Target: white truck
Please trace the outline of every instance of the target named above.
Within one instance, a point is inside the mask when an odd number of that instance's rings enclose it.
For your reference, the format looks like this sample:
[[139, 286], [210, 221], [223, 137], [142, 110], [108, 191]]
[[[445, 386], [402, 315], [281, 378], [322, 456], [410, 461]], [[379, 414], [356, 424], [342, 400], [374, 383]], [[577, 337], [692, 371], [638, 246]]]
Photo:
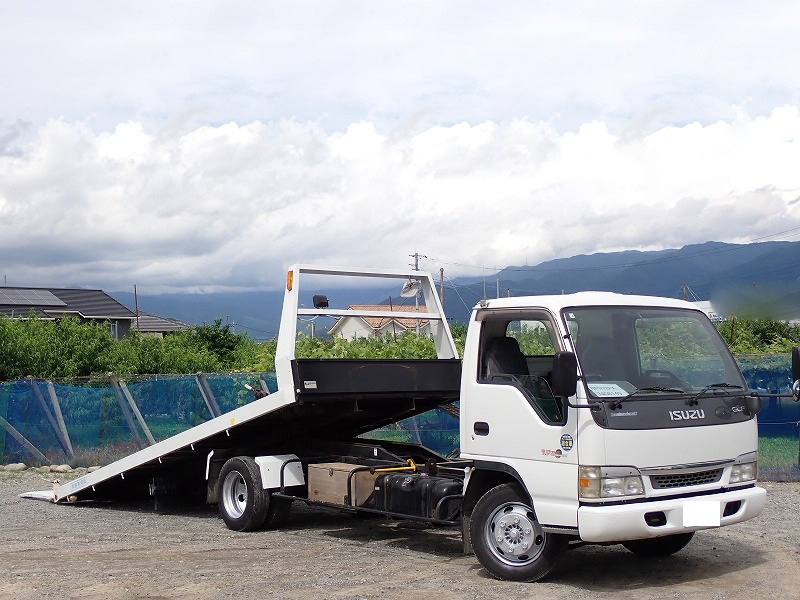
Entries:
[[[276, 356], [278, 391], [56, 488], [48, 498], [60, 502], [194, 493], [200, 500], [215, 503], [228, 528], [243, 531], [280, 526], [293, 501], [462, 527], [465, 551], [473, 551], [490, 575], [506, 580], [537, 581], [550, 572], [564, 550], [579, 543], [618, 543], [638, 554], [664, 556], [684, 548], [696, 531], [738, 523], [759, 516], [765, 504], [766, 490], [756, 486], [758, 397], [750, 393], [732, 356], [707, 317], [687, 302], [669, 299], [595, 292], [556, 296], [502, 298], [482, 301], [472, 311], [461, 361], [429, 273], [417, 271], [375, 271], [296, 265], [289, 269]], [[439, 358], [426, 360], [295, 359], [298, 319], [321, 317], [412, 318], [428, 324]], [[314, 308], [300, 307], [300, 290], [325, 278], [364, 277], [390, 280], [422, 296], [420, 311], [331, 309], [327, 296], [314, 296]], [[460, 455], [449, 460], [420, 445], [370, 439], [369, 431], [456, 401], [460, 409]]]

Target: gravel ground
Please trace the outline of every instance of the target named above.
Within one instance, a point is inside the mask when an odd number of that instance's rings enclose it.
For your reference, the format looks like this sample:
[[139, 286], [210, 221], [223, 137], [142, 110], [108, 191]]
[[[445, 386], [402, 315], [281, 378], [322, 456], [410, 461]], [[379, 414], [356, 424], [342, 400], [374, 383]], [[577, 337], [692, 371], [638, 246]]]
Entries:
[[448, 528], [434, 528], [401, 521], [363, 520], [346, 514], [295, 504], [290, 522], [281, 530], [246, 533], [229, 532], [212, 508], [164, 514], [142, 506], [58, 505], [17, 498], [17, 493], [51, 488], [52, 473], [0, 472], [0, 598], [223, 598], [227, 597], [336, 598], [404, 598], [434, 596], [438, 599], [531, 597], [539, 599], [580, 598], [702, 598], [725, 599], [770, 597], [800, 599], [800, 483], [763, 483], [769, 494], [765, 514], [747, 523], [698, 533], [688, 547], [670, 558], [643, 559], [618, 546], [601, 547], [587, 546], [571, 550], [545, 582], [527, 585], [492, 580], [472, 556], [463, 556], [459, 531]]

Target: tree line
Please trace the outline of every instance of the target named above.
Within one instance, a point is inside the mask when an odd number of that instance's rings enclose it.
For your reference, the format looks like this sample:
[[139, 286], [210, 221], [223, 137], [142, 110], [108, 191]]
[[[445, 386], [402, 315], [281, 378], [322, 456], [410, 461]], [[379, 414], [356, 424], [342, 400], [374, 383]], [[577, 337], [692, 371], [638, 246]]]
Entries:
[[[121, 340], [114, 340], [105, 324], [81, 323], [77, 318], [71, 317], [51, 321], [33, 318], [22, 320], [0, 316], [0, 382], [31, 376], [37, 378], [67, 378], [102, 376], [112, 372], [119, 376], [138, 374], [154, 374], [244, 372], [266, 372], [274, 370], [275, 341], [255, 342], [244, 333], [235, 333], [219, 319], [212, 324], [192, 325], [188, 330], [172, 333], [162, 338], [133, 332]], [[301, 334], [297, 340], [296, 356], [306, 358], [436, 358], [433, 342], [429, 338], [408, 332], [398, 336], [354, 340], [312, 338]], [[718, 330], [735, 354], [788, 354], [792, 346], [800, 345], [800, 327], [767, 319], [731, 319], [717, 324]], [[466, 327], [458, 323], [451, 328], [460, 352], [463, 348]]]
[[103, 375], [112, 372], [118, 375], [210, 372], [222, 372], [247, 369], [257, 364], [260, 351], [259, 346], [244, 334], [235, 334], [218, 319], [214, 324], [192, 325], [188, 330], [162, 337], [143, 335], [135, 330], [121, 340], [114, 340], [108, 328], [100, 323], [81, 323], [75, 316], [51, 321], [34, 318], [23, 320], [0, 317], [0, 382], [30, 376], [37, 378], [71, 378]]

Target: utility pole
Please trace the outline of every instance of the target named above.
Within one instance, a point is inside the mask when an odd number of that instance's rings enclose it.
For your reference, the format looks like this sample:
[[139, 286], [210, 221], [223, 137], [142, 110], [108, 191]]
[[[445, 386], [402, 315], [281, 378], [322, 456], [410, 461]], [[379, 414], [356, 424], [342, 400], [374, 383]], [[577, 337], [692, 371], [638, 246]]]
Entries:
[[414, 258], [414, 264], [409, 266], [413, 266], [415, 271], [419, 271], [419, 258], [428, 258], [427, 256], [419, 254], [415, 249], [415, 253], [408, 256]]
[[440, 267], [440, 302], [443, 306], [444, 302], [444, 269]]
[[681, 285], [683, 296], [684, 301], [688, 300], [687, 299], [687, 286], [685, 282], [684, 281]]
[[[428, 258], [427, 256], [419, 254], [415, 249], [415, 253], [409, 256], [414, 258], [414, 262], [413, 266], [415, 271], [419, 271], [419, 258]], [[417, 290], [415, 294], [415, 311], [419, 313], [419, 290]], [[420, 324], [419, 319], [416, 319], [416, 335], [419, 336], [420, 330]]]
[[139, 311], [138, 302], [138, 298], [137, 287], [135, 283], [134, 288], [135, 310], [136, 324], [136, 328], [138, 332], [140, 332]]

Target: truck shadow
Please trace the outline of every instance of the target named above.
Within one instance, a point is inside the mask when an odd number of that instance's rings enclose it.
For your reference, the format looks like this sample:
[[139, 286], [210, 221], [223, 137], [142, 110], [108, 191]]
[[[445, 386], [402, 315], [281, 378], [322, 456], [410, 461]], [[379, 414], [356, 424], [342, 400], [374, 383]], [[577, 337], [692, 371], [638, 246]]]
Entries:
[[685, 549], [671, 556], [657, 558], [643, 557], [630, 552], [621, 545], [605, 546], [585, 546], [568, 551], [548, 578], [548, 582], [568, 584], [590, 591], [609, 591], [649, 589], [736, 575], [750, 569], [759, 567], [767, 563], [766, 555], [748, 544], [711, 532], [699, 532]]
[[411, 522], [405, 522], [395, 523], [387, 521], [379, 521], [372, 525], [361, 524], [357, 527], [349, 527], [324, 533], [330, 537], [360, 543], [374, 543], [393, 548], [418, 552], [442, 558], [457, 558], [463, 556], [463, 544], [461, 540], [460, 529], [452, 527], [444, 528], [438, 528]]
[[415, 551], [442, 558], [455, 558], [463, 556], [463, 547], [460, 528], [435, 526], [412, 521], [387, 519], [379, 516], [373, 518], [349, 513], [314, 508], [300, 507], [296, 503], [289, 521], [279, 529], [286, 532], [303, 532], [311, 529], [316, 531], [318, 535], [360, 544], [372, 543], [398, 549]]

